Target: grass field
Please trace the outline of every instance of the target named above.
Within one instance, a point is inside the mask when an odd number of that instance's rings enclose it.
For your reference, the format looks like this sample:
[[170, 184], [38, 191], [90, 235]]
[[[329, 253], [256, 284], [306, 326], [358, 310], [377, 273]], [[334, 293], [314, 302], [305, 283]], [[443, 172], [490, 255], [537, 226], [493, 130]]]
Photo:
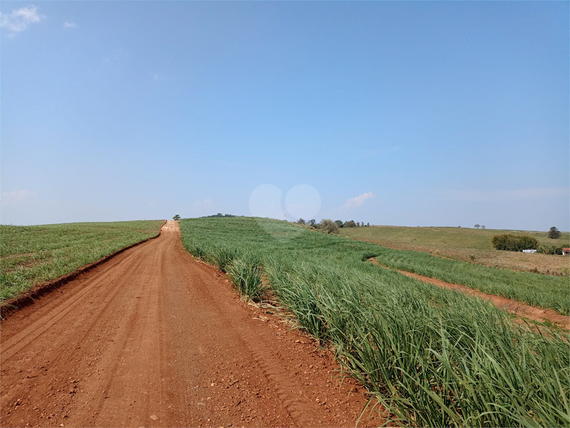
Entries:
[[[277, 299], [295, 315], [300, 326], [319, 339], [333, 346], [341, 363], [371, 391], [391, 412], [395, 420], [404, 425], [431, 426], [567, 426], [570, 422], [570, 359], [568, 334], [549, 330], [540, 333], [512, 322], [511, 317], [482, 300], [420, 282], [395, 272], [362, 261], [383, 249], [379, 246], [310, 231], [285, 222], [265, 219], [231, 218], [183, 220], [181, 226], [183, 244], [188, 251], [228, 272], [240, 290], [255, 297], [262, 295], [261, 278], [265, 278]], [[534, 275], [538, 282], [546, 276]]]
[[496, 250], [492, 247], [491, 240], [494, 235], [501, 233], [528, 234], [534, 237], [542, 244], [570, 247], [570, 233], [563, 232], [561, 238], [555, 240], [547, 238], [547, 232], [528, 232], [500, 230], [439, 227], [403, 227], [382, 226], [378, 227], [340, 228], [340, 235], [397, 249], [428, 252], [432, 254], [450, 258], [484, 265], [523, 271], [537, 271], [541, 273], [569, 276], [570, 272], [570, 257], [540, 254], [527, 254], [518, 252], [500, 251]]
[[554, 309], [561, 313], [566, 315], [570, 314], [570, 285], [568, 281], [568, 277], [554, 276], [495, 268], [457, 260], [450, 260], [435, 256], [428, 253], [380, 248], [374, 255], [379, 264], [392, 268], [442, 280], [451, 283], [459, 284], [488, 293], [524, 302], [534, 306]]
[[40, 283], [60, 277], [129, 245], [157, 235], [163, 221], [130, 221], [126, 222], [92, 223], [76, 223], [33, 226], [0, 226], [1, 241], [0, 246], [1, 261], [0, 266], [1, 279], [0, 296], [1, 301], [12, 298]]

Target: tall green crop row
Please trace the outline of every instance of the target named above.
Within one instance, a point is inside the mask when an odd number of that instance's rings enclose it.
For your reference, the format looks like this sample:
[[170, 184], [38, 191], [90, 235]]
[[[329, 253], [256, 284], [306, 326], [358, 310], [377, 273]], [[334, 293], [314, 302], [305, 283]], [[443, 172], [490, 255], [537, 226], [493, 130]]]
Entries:
[[249, 266], [263, 270], [280, 302], [295, 314], [301, 326], [314, 336], [333, 345], [342, 364], [378, 398], [400, 424], [419, 426], [566, 426], [570, 424], [570, 407], [567, 398], [570, 392], [570, 368], [568, 336], [550, 330], [541, 334], [514, 324], [509, 316], [486, 302], [449, 290], [440, 289], [385, 269], [362, 262], [363, 257], [379, 251], [381, 247], [299, 229], [284, 222], [245, 218], [184, 220], [181, 225], [183, 243], [189, 251], [212, 262], [225, 259], [220, 254], [231, 254], [230, 267], [238, 261], [249, 260]]
[[516, 272], [506, 269], [492, 268], [461, 261], [450, 260], [436, 257], [426, 253], [379, 248], [375, 255], [378, 262], [383, 265], [452, 283], [456, 283], [488, 293], [524, 302], [531, 305], [554, 309], [565, 315], [570, 314], [570, 285], [567, 278], [554, 276], [541, 275], [525, 272]]

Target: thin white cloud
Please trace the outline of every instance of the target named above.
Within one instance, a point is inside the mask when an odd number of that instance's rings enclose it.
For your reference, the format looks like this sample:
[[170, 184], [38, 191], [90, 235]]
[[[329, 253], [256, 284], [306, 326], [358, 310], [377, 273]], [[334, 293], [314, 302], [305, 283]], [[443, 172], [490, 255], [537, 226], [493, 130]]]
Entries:
[[375, 196], [372, 191], [367, 193], [364, 193], [353, 198], [348, 199], [344, 205], [344, 209], [347, 210], [358, 207], [363, 205], [366, 200], [369, 199], [374, 198]]
[[14, 10], [9, 14], [0, 13], [0, 28], [5, 28], [8, 32], [10, 36], [14, 36], [16, 34], [26, 30], [30, 24], [38, 23], [46, 18], [40, 14], [35, 6], [31, 5], [18, 9]]
[[72, 29], [80, 27], [74, 22], [70, 21], [66, 21], [65, 23], [64, 21], [63, 27], [67, 29]]
[[467, 202], [494, 202], [524, 200], [549, 199], [558, 198], [568, 198], [570, 195], [570, 188], [534, 188], [507, 190], [495, 190], [491, 191], [471, 190], [463, 190], [447, 189], [440, 192], [444, 200]]
[[36, 194], [29, 190], [15, 190], [17, 191], [2, 192], [2, 205], [12, 206], [20, 204], [36, 196]]

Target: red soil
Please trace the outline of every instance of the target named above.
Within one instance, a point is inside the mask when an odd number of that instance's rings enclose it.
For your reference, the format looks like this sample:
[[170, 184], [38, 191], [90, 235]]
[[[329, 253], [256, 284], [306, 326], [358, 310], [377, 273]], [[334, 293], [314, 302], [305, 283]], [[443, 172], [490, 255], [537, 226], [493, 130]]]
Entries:
[[[401, 270], [396, 270], [401, 274], [444, 288], [453, 289], [469, 295], [473, 295], [489, 301], [494, 304], [497, 308], [510, 312], [518, 316], [541, 322], [549, 321], [566, 330], [570, 330], [570, 317], [560, 314], [554, 310], [539, 308], [514, 300], [481, 292], [462, 285], [449, 283], [436, 279]], [[372, 258], [369, 261], [386, 269], [392, 268], [379, 264], [376, 259]]]
[[[367, 399], [363, 390], [355, 381], [339, 377], [339, 367], [330, 352], [264, 310], [243, 303], [223, 274], [211, 267], [197, 262], [180, 246], [178, 223], [168, 222], [163, 228], [161, 236], [126, 251], [70, 281], [2, 321], [1, 354], [1, 426], [268, 426], [354, 426]], [[365, 415], [360, 424], [377, 426], [382, 420], [371, 420]]]

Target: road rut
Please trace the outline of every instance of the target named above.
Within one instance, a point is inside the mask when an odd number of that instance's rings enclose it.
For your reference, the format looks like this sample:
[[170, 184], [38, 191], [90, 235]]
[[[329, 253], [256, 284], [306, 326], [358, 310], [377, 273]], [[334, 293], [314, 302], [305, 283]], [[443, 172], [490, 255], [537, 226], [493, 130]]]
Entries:
[[[364, 391], [352, 380], [341, 381], [337, 365], [329, 352], [264, 311], [241, 302], [225, 276], [215, 269], [195, 260], [181, 247], [177, 222], [166, 222], [160, 237], [128, 250], [2, 321], [1, 352], [1, 426], [258, 426], [353, 426], [366, 402]], [[364, 417], [361, 425], [379, 424]]]

